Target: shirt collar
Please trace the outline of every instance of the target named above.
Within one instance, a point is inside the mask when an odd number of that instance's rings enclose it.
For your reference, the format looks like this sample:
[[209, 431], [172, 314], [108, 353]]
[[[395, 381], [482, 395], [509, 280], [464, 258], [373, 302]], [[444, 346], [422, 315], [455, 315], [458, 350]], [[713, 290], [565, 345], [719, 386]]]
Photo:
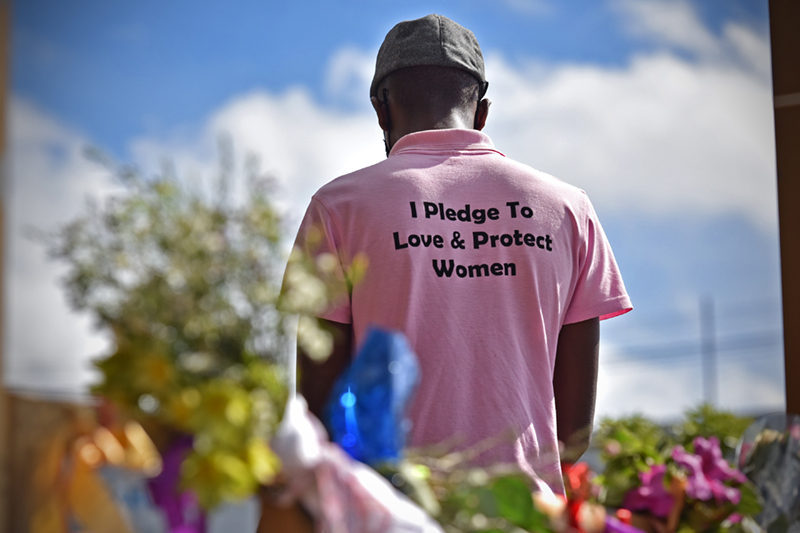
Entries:
[[504, 156], [494, 146], [490, 138], [483, 132], [472, 129], [440, 129], [420, 131], [408, 134], [399, 139], [392, 148], [389, 155], [390, 157], [401, 154], [431, 152], [492, 152]]

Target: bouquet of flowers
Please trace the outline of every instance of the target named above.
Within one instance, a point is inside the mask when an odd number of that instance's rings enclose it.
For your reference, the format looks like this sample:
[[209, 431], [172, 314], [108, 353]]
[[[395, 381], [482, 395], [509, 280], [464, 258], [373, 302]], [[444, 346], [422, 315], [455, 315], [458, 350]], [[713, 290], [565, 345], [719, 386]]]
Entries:
[[693, 453], [679, 445], [675, 446], [664, 463], [654, 465], [647, 471], [639, 473], [640, 485], [626, 494], [622, 507], [634, 512], [644, 512], [650, 515], [646, 522], [656, 531], [708, 531], [737, 529], [733, 526], [740, 521], [743, 515], [752, 516], [760, 510], [756, 495], [746, 476], [723, 460], [718, 438], [714, 437], [707, 439], [698, 436], [693, 443]]
[[[686, 431], [677, 431], [671, 434], [640, 416], [619, 421], [604, 421], [598, 439], [606, 465], [604, 472], [595, 479], [600, 487], [597, 499], [605, 505], [623, 510], [619, 515], [637, 527], [646, 531], [665, 532], [741, 531], [755, 524], [750, 519], [760, 511], [759, 499], [753, 485], [743, 473], [730, 465], [724, 457], [720, 439], [730, 435], [696, 436], [686, 445], [676, 442]], [[719, 418], [707, 405], [687, 416], [696, 429], [696, 414], [704, 411], [709, 418]]]

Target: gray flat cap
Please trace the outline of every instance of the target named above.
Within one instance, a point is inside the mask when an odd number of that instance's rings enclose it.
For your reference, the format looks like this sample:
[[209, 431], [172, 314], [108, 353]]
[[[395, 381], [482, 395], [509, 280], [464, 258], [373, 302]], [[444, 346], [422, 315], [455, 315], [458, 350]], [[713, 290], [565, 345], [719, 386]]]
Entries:
[[484, 62], [480, 47], [473, 33], [469, 30], [449, 19], [440, 15], [432, 14], [425, 17], [409, 21], [400, 22], [390, 30], [380, 48], [377, 56], [375, 73], [370, 89], [370, 96], [376, 96], [378, 85], [387, 75], [401, 68], [417, 66], [437, 66], [461, 68], [474, 76], [481, 82], [485, 82]]

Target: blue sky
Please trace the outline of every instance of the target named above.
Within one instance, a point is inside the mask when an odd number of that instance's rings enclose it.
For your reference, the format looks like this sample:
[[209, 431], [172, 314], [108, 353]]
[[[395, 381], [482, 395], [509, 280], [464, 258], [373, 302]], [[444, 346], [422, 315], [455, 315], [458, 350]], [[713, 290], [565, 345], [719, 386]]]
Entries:
[[438, 11], [475, 31], [486, 57], [492, 109], [486, 131], [504, 153], [585, 189], [593, 200], [613, 246], [635, 306], [635, 313], [604, 323], [598, 413], [618, 414], [636, 409], [665, 419], [700, 401], [699, 301], [711, 297], [716, 307], [720, 368], [720, 404], [744, 412], [782, 409], [783, 379], [767, 0], [530, 0], [426, 2], [296, 2], [290, 3], [181, 1], [132, 3], [78, 0], [69, 3], [29, 0], [13, 3], [10, 127], [10, 192], [7, 380], [14, 386], [80, 391], [92, 377], [86, 368], [88, 359], [107, 350], [108, 340], [90, 329], [88, 319], [69, 313], [57, 287], [58, 267], [47, 262], [40, 248], [20, 237], [24, 226], [52, 227], [78, 214], [85, 196], [103, 196], [115, 190], [113, 180], [81, 155], [86, 145], [100, 147], [119, 159], [152, 171], [167, 157], [185, 174], [203, 179], [213, 174], [216, 140], [230, 135], [238, 154], [255, 153], [281, 183], [281, 204], [295, 225], [312, 193], [327, 180], [383, 158], [381, 136], [368, 104], [367, 89], [378, 47], [386, 32], [398, 21]]
[[[80, 0], [68, 3], [40, 0], [14, 2], [12, 84], [15, 93], [32, 100], [122, 157], [128, 138], [202, 120], [209, 110], [224, 103], [230, 96], [257, 88], [278, 92], [296, 84], [308, 87], [317, 98], [325, 100], [323, 85], [330, 52], [346, 44], [367, 50], [377, 49], [385, 33], [395, 22], [437, 12], [449, 16], [477, 33], [486, 52], [501, 51], [513, 65], [535, 60], [553, 64], [566, 62], [622, 66], [628, 62], [632, 54], [654, 49], [655, 43], [623, 31], [624, 21], [607, 2], [584, 0], [561, 2], [538, 0], [510, 0], [488, 3], [475, 0], [442, 2], [403, 1], [287, 2], [146, 1], [133, 3]], [[714, 0], [694, 3], [697, 14], [714, 34], [721, 33], [725, 23], [738, 20], [761, 33], [767, 33], [767, 2]]]

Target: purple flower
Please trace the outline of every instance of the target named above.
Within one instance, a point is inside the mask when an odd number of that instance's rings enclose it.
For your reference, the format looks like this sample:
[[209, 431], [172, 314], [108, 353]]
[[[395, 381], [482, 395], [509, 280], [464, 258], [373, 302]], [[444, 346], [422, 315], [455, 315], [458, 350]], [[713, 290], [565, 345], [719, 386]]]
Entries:
[[708, 439], [698, 436], [694, 441], [695, 453], [703, 459], [703, 470], [707, 477], [713, 478], [722, 481], [734, 480], [740, 483], [744, 483], [748, 480], [742, 473], [731, 467], [723, 457], [717, 437], [712, 436]]
[[639, 477], [642, 485], [628, 492], [623, 503], [623, 507], [633, 511], [648, 511], [654, 515], [663, 518], [667, 517], [673, 506], [673, 498], [666, 488], [664, 482], [664, 478], [666, 471], [666, 465], [655, 465], [647, 472], [640, 472]]
[[727, 501], [736, 506], [739, 502], [741, 497], [741, 493], [739, 489], [725, 485], [725, 484], [718, 480], [711, 480], [712, 491], [716, 501], [721, 504]]
[[673, 448], [671, 456], [674, 461], [686, 472], [687, 476], [686, 494], [690, 498], [701, 500], [710, 500], [713, 494], [711, 486], [703, 471], [701, 457], [687, 452], [682, 446], [678, 445]]
[[735, 513], [731, 513], [726, 520], [732, 524], [740, 523], [741, 522], [743, 518], [741, 514]]
[[746, 483], [746, 477], [739, 471], [730, 467], [722, 456], [718, 439], [712, 436], [708, 439], [697, 437], [694, 442], [696, 455], [688, 452], [681, 446], [676, 446], [672, 452], [672, 458], [687, 474], [686, 494], [690, 498], [705, 501], [714, 498], [718, 504], [729, 502], [735, 505], [740, 501], [741, 494], [738, 489], [725, 485], [726, 481], [734, 480], [739, 483]]

